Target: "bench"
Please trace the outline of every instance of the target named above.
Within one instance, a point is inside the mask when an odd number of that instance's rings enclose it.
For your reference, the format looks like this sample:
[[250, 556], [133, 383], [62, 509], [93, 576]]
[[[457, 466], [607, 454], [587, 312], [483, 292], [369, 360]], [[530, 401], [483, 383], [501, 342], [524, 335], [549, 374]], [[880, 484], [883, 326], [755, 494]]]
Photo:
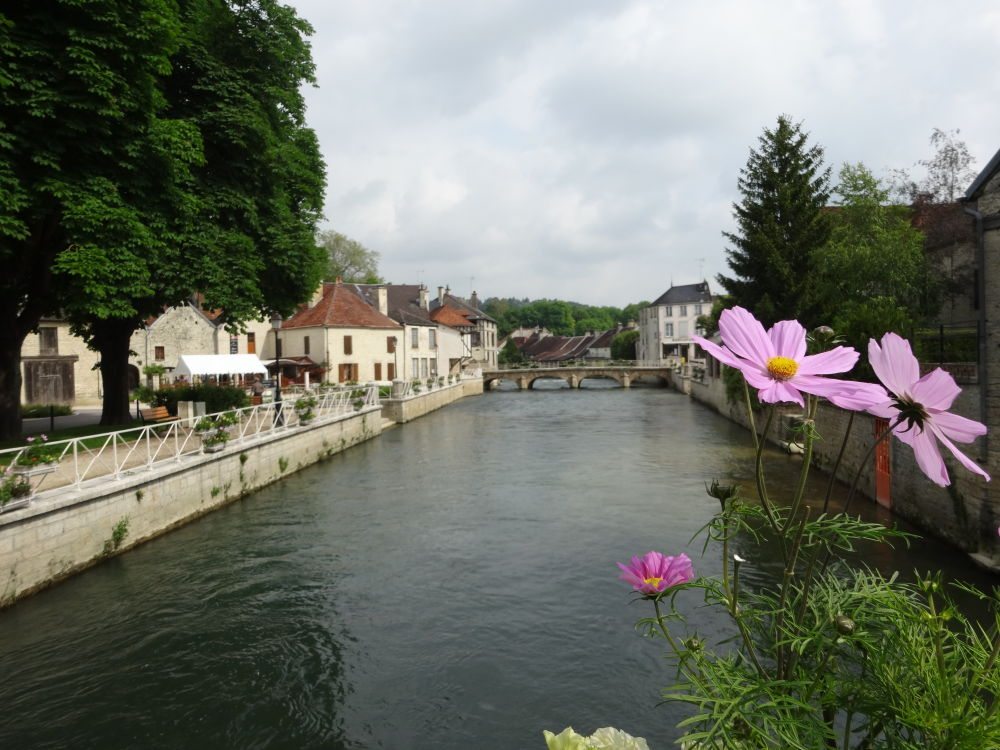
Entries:
[[178, 417], [170, 415], [165, 406], [157, 406], [145, 409], [140, 409], [140, 417], [144, 423], [163, 423], [177, 421]]

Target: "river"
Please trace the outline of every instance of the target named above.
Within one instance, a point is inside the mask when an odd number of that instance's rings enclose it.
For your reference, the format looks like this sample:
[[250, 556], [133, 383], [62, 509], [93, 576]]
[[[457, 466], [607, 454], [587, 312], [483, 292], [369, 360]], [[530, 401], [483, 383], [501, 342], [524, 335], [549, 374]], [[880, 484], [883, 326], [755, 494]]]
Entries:
[[[657, 704], [660, 689], [672, 681], [662, 642], [640, 638], [633, 623], [650, 613], [617, 578], [615, 562], [654, 549], [691, 556], [699, 573], [719, 570], [714, 548], [701, 557], [701, 540], [689, 540], [718, 507], [703, 491], [706, 480], [749, 478], [753, 466], [748, 433], [674, 391], [656, 388], [497, 392], [465, 400], [365, 443], [0, 612], [0, 748], [410, 748], [510, 750], [545, 748], [540, 731], [572, 725], [584, 733], [609, 724], [646, 737], [654, 750], [671, 746], [678, 710]], [[944, 545], [926, 541], [909, 550], [881, 551], [870, 559], [885, 570], [944, 567], [949, 575], [988, 585], [993, 581]], [[799, 460], [774, 454], [771, 479], [788, 486]], [[691, 603], [700, 628], [709, 635], [723, 632]], [[885, 515], [864, 501], [857, 507], [875, 519]], [[770, 575], [773, 564], [764, 560], [758, 580]]]

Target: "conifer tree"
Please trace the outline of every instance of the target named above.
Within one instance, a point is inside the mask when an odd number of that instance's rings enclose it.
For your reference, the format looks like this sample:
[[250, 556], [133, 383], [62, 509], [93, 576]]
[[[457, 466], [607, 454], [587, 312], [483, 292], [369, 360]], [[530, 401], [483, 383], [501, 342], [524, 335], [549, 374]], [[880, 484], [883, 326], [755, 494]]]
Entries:
[[751, 151], [747, 164], [741, 171], [738, 186], [743, 199], [733, 207], [738, 231], [723, 233], [732, 245], [727, 250], [728, 264], [733, 272], [731, 276], [719, 275], [717, 280], [731, 294], [732, 304], [748, 308], [768, 326], [782, 319], [799, 319], [807, 328], [820, 322], [812, 319], [809, 288], [813, 252], [827, 242], [830, 232], [829, 220], [823, 211], [829, 197], [830, 168], [823, 165], [823, 149], [818, 145], [808, 145], [808, 133], [783, 114], [774, 129], [766, 129], [759, 139], [759, 149]]

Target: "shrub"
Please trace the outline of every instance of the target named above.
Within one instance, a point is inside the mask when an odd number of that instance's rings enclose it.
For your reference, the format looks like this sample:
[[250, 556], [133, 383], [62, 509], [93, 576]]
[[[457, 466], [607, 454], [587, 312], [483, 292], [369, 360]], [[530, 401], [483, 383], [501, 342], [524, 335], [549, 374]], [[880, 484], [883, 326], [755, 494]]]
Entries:
[[205, 402], [207, 413], [214, 413], [247, 406], [251, 403], [248, 394], [242, 389], [237, 387], [202, 384], [167, 388], [155, 391], [155, 406], [165, 406], [170, 414], [177, 416], [177, 401], [186, 401]]
[[21, 412], [22, 418], [33, 418], [46, 417], [50, 416], [50, 410], [53, 410], [55, 416], [66, 416], [72, 414], [72, 408], [66, 404], [24, 404], [21, 408]]

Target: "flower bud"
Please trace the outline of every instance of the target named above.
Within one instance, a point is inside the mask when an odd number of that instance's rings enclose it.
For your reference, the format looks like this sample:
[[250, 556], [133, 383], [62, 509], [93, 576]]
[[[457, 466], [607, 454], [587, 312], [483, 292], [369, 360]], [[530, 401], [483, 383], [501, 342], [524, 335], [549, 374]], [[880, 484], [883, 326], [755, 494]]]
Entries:
[[835, 615], [834, 621], [837, 632], [843, 635], [848, 636], [854, 633], [856, 626], [855, 622], [850, 618], [842, 614]]
[[734, 500], [739, 496], [739, 488], [735, 485], [722, 485], [717, 480], [713, 480], [710, 486], [706, 487], [707, 494], [719, 500], [723, 510], [725, 510], [727, 502]]

